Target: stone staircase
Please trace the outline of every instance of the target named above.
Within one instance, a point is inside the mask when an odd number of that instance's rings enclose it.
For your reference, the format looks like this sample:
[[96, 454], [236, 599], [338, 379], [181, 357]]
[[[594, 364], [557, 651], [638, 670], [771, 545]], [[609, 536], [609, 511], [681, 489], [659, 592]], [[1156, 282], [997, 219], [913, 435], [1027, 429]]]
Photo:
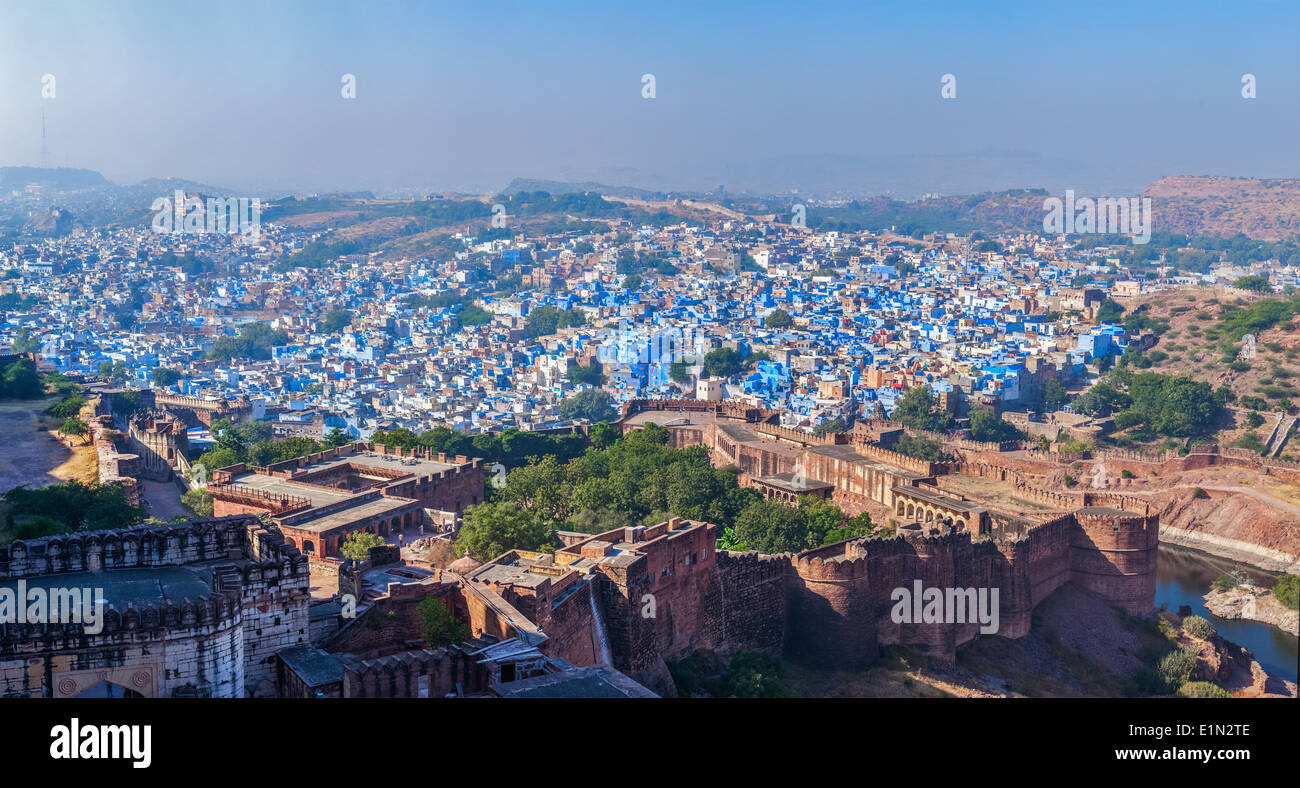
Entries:
[[1295, 426], [1297, 418], [1284, 415], [1283, 413], [1269, 438], [1264, 455], [1271, 458], [1279, 457], [1283, 449], [1287, 444], [1291, 429]]

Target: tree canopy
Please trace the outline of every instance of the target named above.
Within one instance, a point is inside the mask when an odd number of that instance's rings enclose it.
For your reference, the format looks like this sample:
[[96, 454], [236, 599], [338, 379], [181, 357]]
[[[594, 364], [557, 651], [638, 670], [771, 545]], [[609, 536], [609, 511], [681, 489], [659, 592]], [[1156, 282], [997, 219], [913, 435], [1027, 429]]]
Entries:
[[937, 398], [932, 396], [927, 386], [919, 385], [910, 389], [899, 398], [891, 415], [892, 419], [914, 429], [937, 431], [946, 431], [952, 429], [954, 420], [951, 414], [939, 408]]

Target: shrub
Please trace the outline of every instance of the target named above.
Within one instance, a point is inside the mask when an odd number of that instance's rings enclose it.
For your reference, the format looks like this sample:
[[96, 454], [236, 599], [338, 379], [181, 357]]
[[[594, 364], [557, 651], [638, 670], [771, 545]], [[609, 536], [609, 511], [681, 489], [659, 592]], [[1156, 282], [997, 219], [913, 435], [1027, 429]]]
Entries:
[[1277, 600], [1290, 609], [1297, 609], [1300, 595], [1300, 576], [1286, 574], [1279, 578], [1273, 589], [1273, 594]]
[[1170, 691], [1175, 690], [1188, 680], [1196, 667], [1199, 652], [1191, 648], [1182, 648], [1166, 654], [1160, 661], [1157, 668], [1158, 674]]
[[1242, 435], [1234, 444], [1238, 447], [1261, 453], [1265, 450], [1266, 446], [1257, 433], [1253, 430], [1249, 430]]
[[212, 495], [202, 488], [190, 489], [181, 495], [181, 502], [200, 517], [212, 517], [214, 513], [214, 501]]
[[1235, 578], [1230, 574], [1225, 573], [1218, 577], [1212, 584], [1212, 588], [1219, 591], [1229, 591], [1235, 589], [1238, 584]]
[[64, 419], [78, 416], [86, 401], [84, 397], [77, 395], [71, 395], [47, 409], [46, 413], [53, 417]]
[[1196, 698], [1226, 698], [1231, 697], [1228, 691], [1217, 685], [1210, 682], [1200, 681], [1187, 681], [1179, 688], [1178, 693], [1179, 697]]
[[733, 657], [722, 682], [722, 695], [734, 698], [769, 698], [794, 697], [797, 693], [783, 678], [783, 666], [780, 660], [760, 653], [742, 651], [737, 653]]
[[467, 632], [464, 624], [457, 620], [446, 605], [435, 597], [427, 597], [416, 605], [417, 619], [421, 633], [427, 645], [434, 649], [459, 643], [466, 637]]
[[1195, 487], [1192, 492], [1192, 497], [1195, 499], [1207, 499], [1210, 497], [1207, 492], [1203, 489], [1199, 487]]
[[1183, 627], [1191, 636], [1201, 640], [1208, 640], [1216, 634], [1214, 626], [1205, 618], [1200, 616], [1192, 615], [1183, 619]]
[[1121, 477], [1126, 479], [1133, 478], [1134, 474], [1128, 469], [1122, 469], [1121, 472]]

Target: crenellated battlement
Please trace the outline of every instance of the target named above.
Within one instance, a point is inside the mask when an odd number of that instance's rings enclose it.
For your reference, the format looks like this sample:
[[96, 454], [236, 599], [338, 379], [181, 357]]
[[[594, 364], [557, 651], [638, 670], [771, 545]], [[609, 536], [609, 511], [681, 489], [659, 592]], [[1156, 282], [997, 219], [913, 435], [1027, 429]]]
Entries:
[[56, 623], [13, 621], [0, 624], [0, 696], [73, 697], [102, 679], [118, 683], [141, 695], [152, 697], [180, 694], [215, 697], [274, 694], [276, 651], [308, 642], [309, 561], [275, 528], [250, 515], [238, 516], [19, 540], [0, 548], [0, 581], [14, 593], [29, 594], [33, 588], [56, 590], [66, 604], [103, 600], [98, 612], [62, 618]]
[[936, 475], [943, 464], [921, 460], [872, 444], [858, 444], [855, 448], [858, 453], [865, 457], [882, 461], [886, 463], [927, 477]]

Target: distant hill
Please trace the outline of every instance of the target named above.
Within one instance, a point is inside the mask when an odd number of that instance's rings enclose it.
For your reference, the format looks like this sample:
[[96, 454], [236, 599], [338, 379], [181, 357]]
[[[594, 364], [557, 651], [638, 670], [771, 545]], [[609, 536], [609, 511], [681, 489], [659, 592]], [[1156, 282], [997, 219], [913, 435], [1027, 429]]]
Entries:
[[569, 182], [520, 178], [516, 178], [500, 193], [510, 195], [520, 192], [531, 192], [544, 191], [553, 194], [574, 194], [592, 192], [611, 197], [620, 197], [645, 200], [663, 200], [668, 198], [668, 193], [627, 186], [613, 186], [591, 182]]
[[0, 167], [0, 189], [19, 189], [30, 183], [35, 183], [43, 187], [61, 190], [76, 190], [111, 185], [99, 172], [93, 170], [70, 168], [47, 168], [16, 166]]
[[1190, 235], [1206, 235], [1229, 237], [1241, 233], [1258, 240], [1277, 241], [1300, 235], [1300, 179], [1261, 179], [1218, 177], [1177, 176], [1160, 178], [1145, 188], [1141, 194], [1151, 197], [1156, 229]]
[[964, 234], [976, 231], [1016, 230], [1041, 231], [1044, 212], [1041, 204], [1050, 195], [1043, 189], [1020, 189], [1003, 192], [964, 196], [933, 197], [914, 201], [905, 201], [882, 197], [854, 200], [832, 207], [812, 207], [807, 212], [807, 225], [815, 229], [851, 231], [864, 230], [894, 230], [902, 234], [925, 232], [949, 232]]
[[[1153, 231], [1199, 237], [1231, 237], [1240, 233], [1257, 240], [1275, 242], [1300, 235], [1300, 180], [1178, 176], [1159, 179], [1143, 189], [1140, 196], [1152, 198]], [[903, 201], [880, 197], [852, 201], [839, 206], [809, 209], [808, 224], [817, 229], [876, 230], [895, 228], [904, 235], [915, 230], [966, 233], [978, 230], [1011, 230], [1042, 231], [1044, 198], [1063, 195], [1040, 189], [1025, 189], [966, 196], [937, 197], [914, 201]], [[1076, 197], [1096, 197], [1101, 195], [1078, 192]]]
[[77, 224], [77, 219], [71, 212], [57, 207], [34, 212], [23, 225], [22, 230], [24, 235], [39, 236], [61, 236], [69, 234]]

